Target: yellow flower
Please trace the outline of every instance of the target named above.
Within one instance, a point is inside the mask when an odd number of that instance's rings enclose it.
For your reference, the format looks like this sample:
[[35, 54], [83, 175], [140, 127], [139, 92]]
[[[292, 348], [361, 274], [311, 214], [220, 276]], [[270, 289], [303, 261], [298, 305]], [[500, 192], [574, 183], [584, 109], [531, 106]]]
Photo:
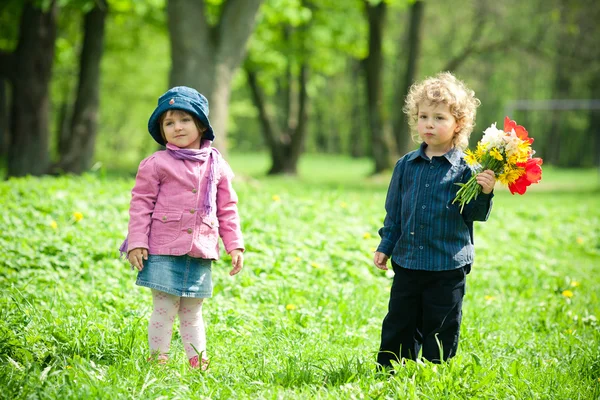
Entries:
[[531, 153], [531, 148], [529, 143], [527, 142], [523, 142], [519, 145], [517, 153], [517, 162], [526, 162], [529, 157]]
[[340, 207], [345, 209], [346, 207], [347, 209], [347, 203], [345, 202], [340, 202]]
[[363, 235], [363, 238], [366, 239], [370, 239], [372, 237], [370, 233], [369, 232], [365, 232]]
[[584, 243], [584, 239], [580, 237], [579, 236], [576, 240], [578, 244], [582, 244]]
[[478, 142], [475, 153], [477, 159], [481, 159], [486, 152], [486, 146], [484, 145], [480, 142]]
[[465, 152], [465, 156], [464, 158], [467, 164], [472, 166], [479, 162], [479, 161], [477, 158], [476, 154], [469, 149], [468, 148]]
[[503, 161], [503, 157], [501, 153], [495, 148], [494, 148], [490, 150], [489, 154], [494, 158], [499, 161]]
[[58, 227], [58, 225], [56, 221], [52, 220], [50, 223], [50, 227], [54, 229], [57, 229]]
[[320, 268], [320, 265], [318, 263], [314, 262], [313, 261], [310, 265], [314, 268], [316, 269]]
[[491, 301], [495, 299], [495, 297], [489, 295], [485, 295], [487, 296], [484, 296], [484, 299], [487, 301]]
[[520, 168], [511, 168], [507, 165], [503, 173], [502, 173], [498, 176], [498, 180], [503, 184], [507, 185], [511, 184], [516, 181], [519, 177], [525, 173], [524, 169]]
[[572, 281], [571, 283], [571, 287], [577, 287], [581, 284], [577, 281]]
[[301, 261], [301, 258], [300, 257], [296, 257], [293, 259], [297, 262]]
[[562, 293], [563, 296], [567, 298], [570, 298], [574, 296], [572, 295], [574, 295], [572, 291], [568, 290], [564, 290]]
[[286, 310], [291, 311], [296, 309], [297, 307], [296, 305], [292, 304], [287, 304], [286, 306]]
[[83, 219], [83, 214], [80, 212], [77, 211], [73, 213], [73, 217], [77, 223]]
[[272, 198], [273, 201], [278, 202], [281, 200], [280, 196], [276, 195], [273, 195]]

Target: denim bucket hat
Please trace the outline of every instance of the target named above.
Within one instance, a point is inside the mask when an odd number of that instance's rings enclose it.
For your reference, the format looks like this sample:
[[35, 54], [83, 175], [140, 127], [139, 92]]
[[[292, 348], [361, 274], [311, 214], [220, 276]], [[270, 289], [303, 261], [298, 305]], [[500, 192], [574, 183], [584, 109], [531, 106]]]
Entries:
[[189, 113], [197, 117], [207, 129], [204, 133], [202, 137], [211, 141], [214, 141], [214, 133], [212, 128], [208, 119], [209, 111], [208, 99], [194, 89], [184, 86], [178, 86], [170, 89], [158, 99], [158, 104], [151, 116], [148, 122], [148, 130], [155, 141], [164, 146], [166, 144], [161, 135], [159, 120], [161, 115], [165, 112], [171, 110], [181, 110]]

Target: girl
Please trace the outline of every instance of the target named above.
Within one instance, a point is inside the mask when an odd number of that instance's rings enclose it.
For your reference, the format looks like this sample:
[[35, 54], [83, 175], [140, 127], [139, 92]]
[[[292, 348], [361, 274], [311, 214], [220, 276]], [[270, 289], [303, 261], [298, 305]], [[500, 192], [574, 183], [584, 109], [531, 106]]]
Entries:
[[166, 145], [166, 150], [158, 151], [140, 163], [132, 195], [127, 239], [119, 249], [125, 253], [133, 268], [139, 271], [136, 284], [152, 289], [153, 309], [148, 328], [148, 340], [152, 356], [162, 362], [167, 360], [175, 316], [179, 315], [181, 336], [189, 363], [194, 368], [207, 369], [205, 328], [202, 317], [202, 300], [212, 296], [211, 263], [219, 258], [218, 237], [222, 238], [226, 251], [231, 255], [233, 268], [229, 275], [235, 275], [242, 269], [244, 247], [237, 207], [237, 196], [231, 184], [233, 172], [217, 150], [210, 146], [215, 137], [208, 118], [208, 99], [190, 87], [174, 87], [161, 96], [148, 122], [149, 134], [161, 145]]
[[387, 369], [392, 367], [392, 360], [416, 359], [421, 349], [423, 358], [433, 362], [440, 362], [454, 356], [457, 350], [466, 278], [474, 259], [473, 235], [473, 221], [486, 221], [491, 211], [495, 179], [493, 171], [487, 170], [477, 176], [477, 181], [484, 189], [478, 197], [465, 206], [462, 215], [457, 204], [451, 204], [459, 188], [456, 183], [466, 183], [472, 174], [462, 156], [475, 122], [476, 109], [480, 103], [472, 91], [450, 73], [442, 73], [412, 86], [406, 100], [404, 111], [408, 114], [409, 124], [420, 140], [420, 148], [405, 155], [396, 164], [388, 191], [385, 207], [387, 213], [382, 227], [379, 231], [381, 241], [374, 255], [374, 266], [387, 271], [387, 262], [391, 255], [393, 269], [395, 273], [390, 296], [388, 313], [383, 322], [380, 349], [377, 360], [379, 365]]

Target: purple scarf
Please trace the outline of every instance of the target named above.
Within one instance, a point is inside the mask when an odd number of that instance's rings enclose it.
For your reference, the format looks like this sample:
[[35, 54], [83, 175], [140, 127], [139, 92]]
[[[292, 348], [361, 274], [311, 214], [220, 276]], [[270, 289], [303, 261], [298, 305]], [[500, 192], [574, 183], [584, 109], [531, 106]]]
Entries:
[[[204, 214], [208, 215], [212, 212], [213, 206], [212, 202], [213, 194], [216, 189], [215, 181], [217, 158], [220, 153], [216, 148], [212, 148], [210, 140], [202, 140], [200, 149], [182, 149], [170, 144], [166, 144], [166, 151], [174, 158], [180, 160], [185, 160], [194, 161], [202, 163], [208, 161], [209, 163], [209, 172], [207, 186], [204, 196], [203, 203]], [[126, 255], [128, 244], [128, 239], [126, 238], [119, 249], [121, 256]]]

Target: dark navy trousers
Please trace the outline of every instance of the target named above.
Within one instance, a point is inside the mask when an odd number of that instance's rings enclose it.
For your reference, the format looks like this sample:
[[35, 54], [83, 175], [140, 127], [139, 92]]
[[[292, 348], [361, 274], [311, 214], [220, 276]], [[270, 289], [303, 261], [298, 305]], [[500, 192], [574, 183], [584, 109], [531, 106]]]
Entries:
[[455, 355], [458, 345], [462, 311], [462, 303], [465, 292], [466, 276], [470, 270], [470, 265], [450, 271], [433, 271], [411, 270], [403, 268], [392, 262], [395, 274], [391, 290], [388, 312], [382, 324], [381, 343], [377, 361], [381, 367], [391, 367], [391, 360], [399, 361], [403, 358], [415, 360], [422, 348], [422, 357], [432, 362], [438, 363], [442, 360], [447, 360]]

